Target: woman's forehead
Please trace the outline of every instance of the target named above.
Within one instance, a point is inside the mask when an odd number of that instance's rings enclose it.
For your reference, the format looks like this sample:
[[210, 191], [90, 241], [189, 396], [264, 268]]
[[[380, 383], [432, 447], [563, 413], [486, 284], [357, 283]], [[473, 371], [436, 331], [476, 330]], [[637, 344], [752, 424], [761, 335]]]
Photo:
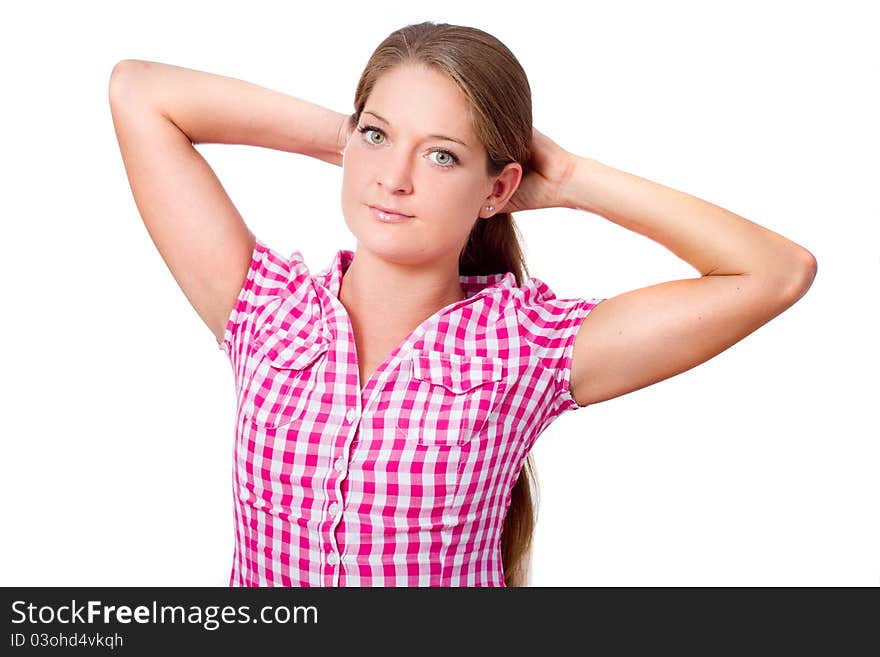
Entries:
[[426, 138], [449, 139], [470, 148], [475, 146], [476, 138], [472, 130], [470, 104], [457, 85], [443, 74], [429, 69], [408, 66], [393, 69], [378, 79], [365, 104], [363, 112], [394, 129], [417, 132]]

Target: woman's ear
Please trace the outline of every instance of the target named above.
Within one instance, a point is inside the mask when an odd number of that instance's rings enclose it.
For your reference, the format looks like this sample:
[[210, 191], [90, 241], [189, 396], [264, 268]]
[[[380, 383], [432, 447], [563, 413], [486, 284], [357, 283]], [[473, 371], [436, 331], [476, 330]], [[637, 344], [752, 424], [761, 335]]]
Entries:
[[505, 168], [496, 179], [492, 191], [492, 195], [486, 202], [493, 204], [496, 212], [501, 212], [503, 208], [516, 191], [522, 181], [523, 173], [523, 166], [515, 161], [507, 164]]

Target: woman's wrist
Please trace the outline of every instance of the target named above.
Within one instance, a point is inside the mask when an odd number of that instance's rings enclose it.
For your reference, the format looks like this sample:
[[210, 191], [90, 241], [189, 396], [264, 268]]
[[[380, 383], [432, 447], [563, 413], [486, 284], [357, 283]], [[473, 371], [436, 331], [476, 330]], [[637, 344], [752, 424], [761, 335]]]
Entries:
[[354, 127], [352, 115], [340, 114], [336, 142], [336, 152], [339, 157], [335, 163], [342, 167], [342, 155], [346, 148]]
[[586, 157], [571, 154], [564, 180], [560, 185], [561, 207], [594, 212], [590, 203], [587, 192], [592, 172], [600, 165], [597, 161]]

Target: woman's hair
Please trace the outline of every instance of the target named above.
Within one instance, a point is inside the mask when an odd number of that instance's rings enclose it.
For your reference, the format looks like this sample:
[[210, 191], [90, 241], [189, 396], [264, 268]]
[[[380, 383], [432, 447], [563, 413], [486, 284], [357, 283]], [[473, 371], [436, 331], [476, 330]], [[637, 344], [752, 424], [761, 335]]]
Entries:
[[[425, 22], [406, 26], [390, 34], [373, 52], [359, 80], [354, 98], [355, 112], [349, 118], [351, 131], [357, 124], [371, 91], [382, 75], [402, 64], [418, 64], [443, 73], [458, 86], [468, 100], [471, 125], [487, 151], [486, 172], [488, 176], [498, 176], [509, 162], [518, 162], [523, 168], [523, 175], [527, 174], [532, 140], [532, 112], [530, 87], [524, 70], [509, 49], [494, 36], [475, 28], [442, 23]], [[519, 286], [528, 271], [520, 245], [519, 232], [510, 213], [499, 213], [487, 219], [477, 219], [459, 257], [459, 274], [464, 275], [482, 275], [513, 272]], [[528, 584], [529, 560], [536, 508], [533, 502], [533, 488], [537, 493], [537, 481], [533, 460], [528, 454], [512, 492], [510, 507], [504, 523], [501, 542], [505, 584], [509, 586], [524, 586]]]

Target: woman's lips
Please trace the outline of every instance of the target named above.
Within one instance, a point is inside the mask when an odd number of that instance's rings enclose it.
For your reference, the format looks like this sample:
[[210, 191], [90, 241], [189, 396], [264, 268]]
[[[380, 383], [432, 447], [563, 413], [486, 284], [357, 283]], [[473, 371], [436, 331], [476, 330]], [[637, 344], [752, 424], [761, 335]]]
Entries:
[[413, 217], [400, 214], [387, 212], [380, 210], [373, 206], [369, 206], [371, 211], [375, 217], [381, 221], [388, 223], [402, 223], [411, 220]]

